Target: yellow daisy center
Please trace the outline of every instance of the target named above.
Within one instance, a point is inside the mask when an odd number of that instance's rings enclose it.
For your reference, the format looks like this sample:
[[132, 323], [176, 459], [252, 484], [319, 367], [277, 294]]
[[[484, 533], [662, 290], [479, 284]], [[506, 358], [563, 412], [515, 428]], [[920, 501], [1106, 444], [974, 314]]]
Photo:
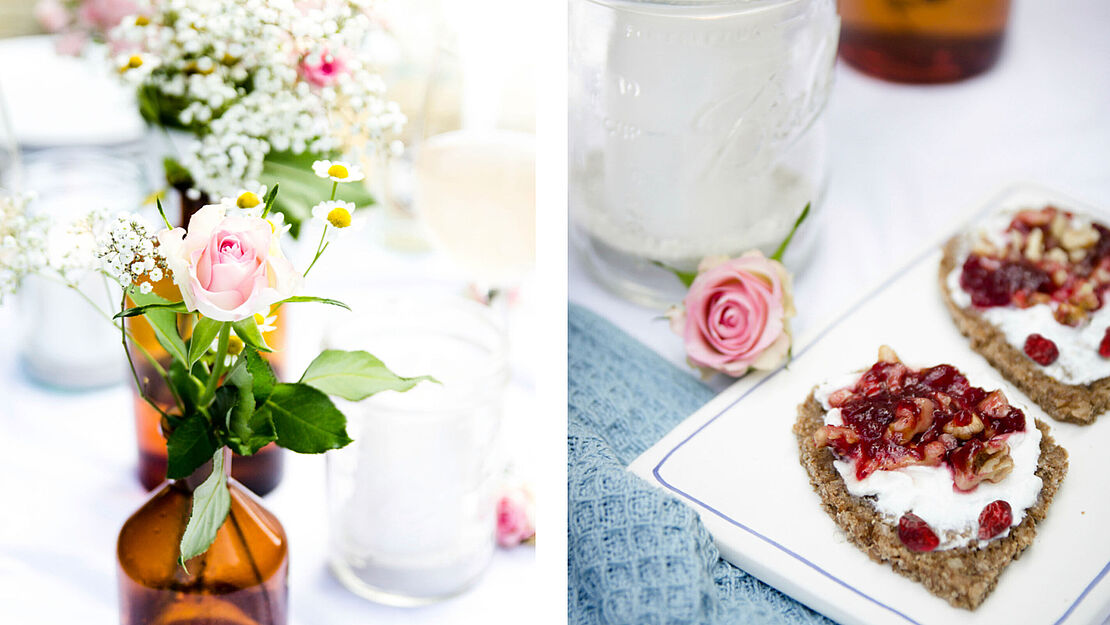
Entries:
[[128, 59], [127, 68], [137, 68], [141, 67], [143, 63], [143, 59], [138, 55], [133, 55]]
[[140, 15], [135, 18], [135, 26], [144, 26], [149, 25], [150, 21], [146, 16]]
[[327, 171], [328, 175], [333, 177], [340, 178], [347, 178], [349, 174], [348, 169], [344, 166], [340, 164], [334, 164], [329, 167]]
[[261, 326], [265, 324], [265, 317], [261, 314], [253, 314], [253, 319], [257, 325]]
[[333, 226], [337, 228], [345, 228], [351, 225], [351, 215], [349, 211], [342, 207], [335, 207], [328, 213], [327, 218], [328, 222]]
[[252, 208], [260, 204], [260, 200], [255, 193], [248, 191], [240, 195], [235, 203], [239, 208], [246, 209]]
[[229, 337], [228, 348], [228, 354], [233, 355], [239, 355], [243, 351], [244, 345], [243, 341], [238, 336], [233, 335]]

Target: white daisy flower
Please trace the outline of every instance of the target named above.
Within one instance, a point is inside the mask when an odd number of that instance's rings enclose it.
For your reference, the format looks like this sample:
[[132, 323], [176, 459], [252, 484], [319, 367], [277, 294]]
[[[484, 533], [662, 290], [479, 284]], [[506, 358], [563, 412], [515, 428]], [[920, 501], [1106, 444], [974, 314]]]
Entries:
[[322, 224], [329, 227], [325, 236], [328, 241], [334, 240], [340, 230], [350, 227], [352, 223], [355, 206], [352, 202], [338, 201], [326, 201], [318, 204], [312, 208], [313, 219]]
[[327, 178], [335, 182], [355, 182], [363, 179], [364, 175], [361, 169], [358, 165], [340, 161], [321, 160], [313, 163], [313, 171], [318, 177]]

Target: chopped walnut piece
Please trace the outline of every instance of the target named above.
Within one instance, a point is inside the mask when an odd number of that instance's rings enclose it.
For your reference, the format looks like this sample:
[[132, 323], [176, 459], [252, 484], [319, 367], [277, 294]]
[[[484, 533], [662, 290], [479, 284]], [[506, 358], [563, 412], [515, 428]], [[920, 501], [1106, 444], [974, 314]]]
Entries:
[[923, 448], [923, 457], [921, 464], [928, 466], [938, 466], [944, 460], [948, 450], [943, 442], [939, 440], [928, 442]]
[[988, 441], [985, 445], [978, 440], [972, 439], [962, 447], [950, 454], [949, 459], [952, 465], [954, 483], [958, 490], [970, 491], [983, 481], [998, 482], [1005, 478], [1013, 469], [1013, 463], [1008, 445], [1004, 440], [995, 438]]
[[895, 351], [889, 346], [884, 344], [879, 347], [878, 354], [878, 360], [881, 362], [888, 362], [892, 363], [901, 362]]
[[913, 405], [901, 405], [895, 409], [895, 420], [889, 424], [887, 435], [889, 439], [900, 445], [904, 445], [910, 442], [914, 436], [927, 430], [932, 424], [934, 419], [935, 405], [932, 400], [925, 398], [912, 398]]
[[[1069, 261], [1069, 256], [1066, 251], [1058, 247], [1054, 247], [1046, 251], [1044, 256], [1045, 260], [1062, 265], [1067, 265]], [[1065, 280], [1066, 278], [1066, 271], [1062, 270], [1058, 271], [1063, 271]], [[1062, 284], [1064, 280], [1060, 280], [1059, 283]]]
[[1061, 245], [1068, 251], [1087, 248], [1093, 246], [1099, 240], [1099, 233], [1092, 225], [1088, 224], [1082, 227], [1066, 229], [1060, 237]]
[[1027, 259], [1033, 262], [1038, 262], [1042, 259], [1044, 252], [1044, 231], [1040, 228], [1034, 228], [1029, 234], [1025, 244], [1024, 254]]
[[960, 440], [967, 440], [984, 429], [984, 425], [981, 419], [976, 414], [971, 414], [970, 422], [961, 425], [954, 419], [945, 424], [943, 431], [951, 435]]
[[1050, 227], [1050, 232], [1052, 236], [1058, 240], [1063, 234], [1068, 224], [1067, 218], [1061, 213], [1056, 213], [1051, 222]]
[[854, 431], [847, 427], [827, 425], [816, 430], [813, 436], [816, 447], [824, 447], [829, 445], [835, 441], [842, 441], [850, 445], [859, 442], [859, 437]]
[[1004, 418], [1008, 414], [1010, 407], [1008, 400], [1001, 390], [994, 390], [978, 403], [978, 407], [983, 413], [992, 418]]
[[831, 408], [836, 408], [841, 407], [851, 399], [854, 395], [851, 389], [847, 388], [842, 388], [830, 394], [827, 401]]

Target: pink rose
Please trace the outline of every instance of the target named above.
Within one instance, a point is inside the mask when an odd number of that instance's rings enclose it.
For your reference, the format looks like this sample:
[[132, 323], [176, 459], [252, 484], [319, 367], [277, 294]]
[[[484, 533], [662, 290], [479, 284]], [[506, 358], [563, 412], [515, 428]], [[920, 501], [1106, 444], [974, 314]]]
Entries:
[[723, 256], [704, 260], [684, 300], [684, 308], [674, 308], [668, 311], [672, 329], [683, 337], [688, 360], [693, 366], [703, 369], [703, 373], [719, 371], [735, 378], [751, 369], [772, 369], [785, 361], [791, 342], [788, 320], [795, 315], [791, 294], [791, 278], [781, 263], [767, 258], [756, 250], [730, 260]]
[[42, 27], [49, 32], [58, 32], [69, 24], [70, 18], [68, 11], [65, 8], [58, 0], [40, 0], [34, 8], [34, 16]]
[[218, 321], [238, 321], [259, 313], [267, 313], [271, 305], [293, 295], [299, 286], [301, 277], [282, 253], [274, 229], [267, 220], [244, 214], [227, 216], [228, 205], [206, 205], [191, 218], [188, 229], [163, 230], [158, 236], [160, 246], [187, 308]]
[[514, 488], [506, 491], [499, 500], [497, 506], [497, 522], [496, 535], [498, 544], [506, 548], [516, 546], [535, 535], [534, 516], [533, 508], [534, 504], [533, 498], [530, 492], [523, 488]]
[[123, 18], [138, 13], [138, 7], [134, 0], [83, 0], [78, 10], [78, 16], [81, 21], [97, 30], [102, 34], [106, 34], [120, 23]]
[[348, 68], [344, 59], [337, 53], [332, 53], [326, 48], [319, 53], [306, 55], [300, 62], [299, 69], [302, 76], [310, 83], [318, 87], [325, 87], [334, 84], [340, 76], [348, 73]]

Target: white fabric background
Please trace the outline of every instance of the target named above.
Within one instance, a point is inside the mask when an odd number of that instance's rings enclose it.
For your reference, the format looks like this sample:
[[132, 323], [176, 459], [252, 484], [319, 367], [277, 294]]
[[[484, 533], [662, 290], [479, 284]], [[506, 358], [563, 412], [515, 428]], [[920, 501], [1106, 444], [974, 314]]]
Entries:
[[[1034, 180], [1110, 210], [1110, 15], [1110, 3], [1103, 0], [1015, 1], [1003, 57], [991, 72], [961, 83], [939, 86], [907, 86], [878, 81], [839, 62], [826, 118], [831, 183], [821, 212], [803, 227], [821, 229], [811, 262], [796, 276], [797, 332], [812, 328], [893, 270], [917, 250], [954, 227], [956, 219], [1010, 183]], [[569, 299], [603, 315], [670, 360], [685, 367], [682, 342], [659, 317], [659, 312], [620, 300], [594, 281], [573, 248], [569, 260]], [[730, 381], [719, 375], [711, 383], [719, 391]]]

